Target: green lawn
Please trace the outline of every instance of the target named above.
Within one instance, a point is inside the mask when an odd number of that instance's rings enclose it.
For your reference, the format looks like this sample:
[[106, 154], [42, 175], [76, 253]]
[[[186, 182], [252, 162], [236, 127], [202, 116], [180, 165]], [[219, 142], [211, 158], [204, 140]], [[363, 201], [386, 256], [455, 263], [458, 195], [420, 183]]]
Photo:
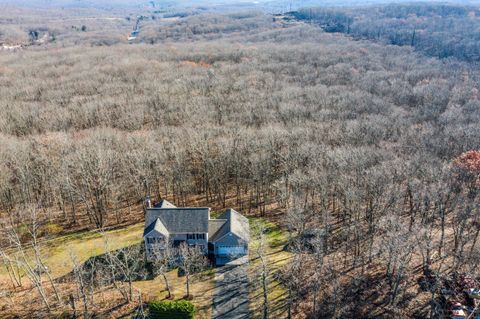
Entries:
[[[108, 242], [108, 249], [111, 251], [140, 243], [142, 239], [144, 224], [140, 223], [123, 228], [104, 232], [106, 236], [96, 231], [88, 231], [59, 237], [54, 239], [43, 241], [40, 245], [43, 258], [51, 273], [54, 278], [59, 278], [71, 272], [73, 268], [72, 256], [73, 254], [79, 263], [83, 263], [92, 257], [104, 254]], [[197, 318], [211, 318], [212, 293], [214, 285], [214, 274], [211, 270], [193, 277], [191, 287], [191, 293], [195, 298], [191, 301], [197, 306]], [[152, 280], [139, 281], [134, 283], [135, 288], [150, 299], [157, 299], [161, 300], [165, 298], [166, 294], [164, 282], [162, 278], [158, 277]], [[172, 288], [172, 292], [176, 299], [181, 299], [186, 293], [185, 277], [178, 277], [177, 270], [173, 270], [168, 275]], [[4, 268], [0, 268], [0, 282], [8, 282], [8, 276]]]
[[[92, 257], [105, 253], [105, 241], [107, 241], [109, 250], [115, 250], [142, 242], [143, 222], [123, 228], [104, 232], [106, 236], [96, 231], [89, 231], [63, 236], [41, 242], [41, 251], [45, 263], [49, 268], [54, 278], [62, 277], [72, 271], [73, 265], [71, 258], [73, 254], [80, 264]], [[285, 290], [273, 278], [274, 273], [288, 261], [291, 255], [283, 250], [287, 238], [286, 234], [276, 225], [261, 219], [250, 219], [251, 224], [260, 223], [267, 229], [268, 257], [270, 268], [269, 298], [272, 317], [281, 319], [284, 315], [284, 306]], [[194, 297], [193, 301], [197, 308], [197, 318], [211, 318], [212, 296], [214, 285], [214, 271], [208, 271], [194, 277], [191, 286], [191, 292]], [[258, 266], [259, 261], [255, 256], [255, 248], [256, 242], [252, 239], [250, 246], [250, 276], [252, 285], [250, 291], [252, 318], [258, 318], [261, 313], [261, 288], [255, 284], [256, 280], [254, 269]], [[163, 278], [158, 277], [154, 279], [135, 282], [133, 286], [149, 299], [165, 299], [166, 293]], [[172, 291], [176, 299], [181, 299], [186, 293], [185, 278], [177, 275], [178, 271], [174, 270], [167, 274], [172, 287]], [[7, 282], [8, 278], [4, 268], [0, 268], [0, 281]]]
[[[270, 270], [269, 276], [268, 295], [270, 314], [270, 318], [286, 318], [286, 313], [285, 302], [286, 292], [280, 283], [274, 279], [275, 273], [286, 264], [287, 264], [291, 257], [290, 253], [284, 250], [287, 240], [287, 234], [278, 226], [272, 223], [262, 219], [250, 219], [251, 230], [255, 223], [259, 223], [266, 230], [267, 258]], [[250, 279], [251, 283], [250, 296], [250, 310], [252, 314], [252, 318], [262, 318], [263, 293], [256, 272], [260, 262], [256, 255], [255, 249], [259, 243], [252, 237], [249, 250], [250, 268]]]
[[[39, 245], [43, 261], [49, 268], [53, 277], [56, 278], [61, 277], [69, 273], [73, 269], [72, 255], [76, 258], [78, 263], [83, 263], [91, 257], [103, 254], [105, 251], [105, 241], [107, 241], [109, 250], [115, 250], [139, 243], [142, 239], [143, 228], [143, 224], [136, 224], [123, 228], [105, 232], [105, 238], [99, 231], [86, 231], [59, 237], [52, 239], [41, 241]], [[7, 276], [5, 268], [0, 268], [0, 278]], [[27, 250], [28, 255], [32, 254], [31, 250]]]
[[75, 255], [79, 263], [83, 263], [93, 256], [97, 256], [105, 253], [106, 246], [106, 242], [110, 251], [119, 249], [140, 243], [142, 241], [143, 227], [143, 223], [133, 225], [128, 227], [105, 232], [105, 238], [100, 232], [84, 232], [72, 235], [62, 237], [51, 240], [45, 243], [42, 250], [43, 255], [46, 257], [46, 262], [55, 277], [62, 276], [68, 273], [72, 270], [73, 266], [71, 259], [71, 254]]
[[[214, 283], [214, 271], [207, 271], [203, 273], [195, 275], [190, 286], [190, 292], [193, 297], [192, 301], [195, 305], [197, 310], [196, 319], [210, 319], [212, 314], [212, 306]], [[167, 293], [163, 278], [159, 276], [152, 280], [140, 281], [134, 283], [134, 286], [138, 289], [151, 300], [163, 300], [167, 297]], [[169, 272], [167, 276], [171, 286], [172, 294], [175, 300], [182, 299], [186, 294], [186, 278], [178, 276], [178, 272], [176, 269]]]

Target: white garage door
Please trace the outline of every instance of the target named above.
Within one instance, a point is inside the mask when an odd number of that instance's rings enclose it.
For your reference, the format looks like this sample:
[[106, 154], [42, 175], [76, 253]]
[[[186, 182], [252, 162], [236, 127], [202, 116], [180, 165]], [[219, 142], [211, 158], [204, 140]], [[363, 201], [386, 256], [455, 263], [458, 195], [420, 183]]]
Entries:
[[223, 255], [240, 255], [245, 254], [245, 250], [244, 246], [219, 246], [217, 252], [218, 254]]

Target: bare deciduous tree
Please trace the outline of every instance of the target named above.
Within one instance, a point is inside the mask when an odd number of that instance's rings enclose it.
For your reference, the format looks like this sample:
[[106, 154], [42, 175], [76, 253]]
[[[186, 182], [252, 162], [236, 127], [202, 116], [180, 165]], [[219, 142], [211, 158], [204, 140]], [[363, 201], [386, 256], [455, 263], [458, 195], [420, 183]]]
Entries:
[[207, 266], [208, 262], [206, 258], [203, 253], [198, 246], [190, 246], [183, 242], [178, 249], [178, 255], [177, 257], [178, 261], [178, 265], [184, 274], [186, 278], [186, 298], [191, 298], [192, 297], [190, 293], [191, 276], [196, 272], [202, 271]]

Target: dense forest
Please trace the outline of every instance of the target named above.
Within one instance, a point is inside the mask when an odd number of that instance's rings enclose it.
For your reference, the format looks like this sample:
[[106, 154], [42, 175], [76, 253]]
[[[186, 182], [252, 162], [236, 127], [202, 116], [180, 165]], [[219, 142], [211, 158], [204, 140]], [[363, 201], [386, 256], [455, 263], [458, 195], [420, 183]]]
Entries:
[[437, 4], [417, 3], [415, 4], [392, 4], [367, 7], [317, 8], [308, 8], [290, 13], [299, 19], [319, 24], [327, 32], [339, 32], [348, 34], [356, 39], [365, 39], [374, 40], [393, 45], [412, 46], [417, 50], [427, 55], [442, 58], [453, 57], [463, 61], [478, 62], [480, 58], [480, 48], [478, 44], [480, 36], [479, 8], [475, 6], [464, 6], [452, 4]]
[[[142, 221], [142, 201], [148, 196], [156, 200], [166, 198], [179, 205], [210, 205], [218, 209], [231, 205], [248, 216], [258, 216], [273, 221], [289, 232], [288, 250], [295, 256], [278, 277], [288, 291], [288, 311], [294, 318], [445, 318], [448, 308], [439, 297], [443, 283], [460, 274], [479, 277], [480, 126], [479, 68], [468, 62], [478, 60], [476, 7], [412, 5], [390, 5], [373, 10], [319, 9], [300, 11], [297, 17], [314, 20], [314, 24], [272, 18], [259, 13], [225, 14], [201, 14], [160, 22], [153, 19], [143, 28], [139, 43], [128, 44], [118, 36], [95, 32], [87, 22], [85, 31], [57, 27], [57, 38], [47, 44], [16, 52], [0, 51], [0, 214], [2, 223], [1, 260], [9, 270], [9, 248], [32, 237], [24, 223], [33, 206], [39, 238], [50, 238], [84, 229], [105, 229]], [[52, 305], [61, 303], [56, 290], [43, 290]], [[412, 45], [423, 55], [406, 46], [387, 46], [382, 43]], [[38, 277], [32, 273], [33, 283], [38, 287]], [[454, 57], [459, 59], [439, 59], [434, 57]]]

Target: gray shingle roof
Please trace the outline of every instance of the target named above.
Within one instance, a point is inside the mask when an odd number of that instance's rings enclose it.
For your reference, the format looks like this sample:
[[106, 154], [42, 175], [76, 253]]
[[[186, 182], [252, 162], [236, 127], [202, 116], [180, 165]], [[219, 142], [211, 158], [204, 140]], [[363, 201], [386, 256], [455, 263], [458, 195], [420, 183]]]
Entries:
[[216, 235], [222, 233], [222, 237], [226, 232], [223, 231], [223, 229], [228, 229], [228, 226], [225, 226], [225, 225], [227, 221], [226, 219], [213, 219], [209, 220], [209, 241], [213, 241], [219, 235]]
[[155, 207], [153, 208], [146, 209], [145, 222], [145, 226], [148, 228], [158, 217], [169, 233], [207, 233], [209, 226], [209, 208], [159, 208]]
[[152, 222], [149, 226], [145, 228], [143, 236], [145, 236], [152, 231], [155, 230], [164, 235], [168, 236], [169, 234], [168, 230], [167, 230], [159, 218], [156, 219], [156, 220]]
[[156, 208], [176, 208], [176, 206], [168, 201], [164, 199], [162, 200], [158, 203], [153, 206]]
[[218, 231], [214, 236], [210, 237], [210, 241], [214, 242], [222, 237], [229, 232], [231, 232], [236, 235], [240, 238], [247, 242], [248, 242], [250, 238], [249, 223], [248, 219], [243, 216], [239, 213], [232, 209], [227, 209], [218, 219], [226, 219], [227, 221]]
[[250, 237], [249, 226], [249, 220], [231, 208], [227, 210], [217, 219], [210, 219], [210, 208], [178, 208], [166, 200], [161, 200], [155, 207], [146, 209], [144, 236], [153, 230], [166, 235], [177, 233], [209, 233], [209, 242], [214, 242], [230, 232], [242, 239], [248, 242]]

